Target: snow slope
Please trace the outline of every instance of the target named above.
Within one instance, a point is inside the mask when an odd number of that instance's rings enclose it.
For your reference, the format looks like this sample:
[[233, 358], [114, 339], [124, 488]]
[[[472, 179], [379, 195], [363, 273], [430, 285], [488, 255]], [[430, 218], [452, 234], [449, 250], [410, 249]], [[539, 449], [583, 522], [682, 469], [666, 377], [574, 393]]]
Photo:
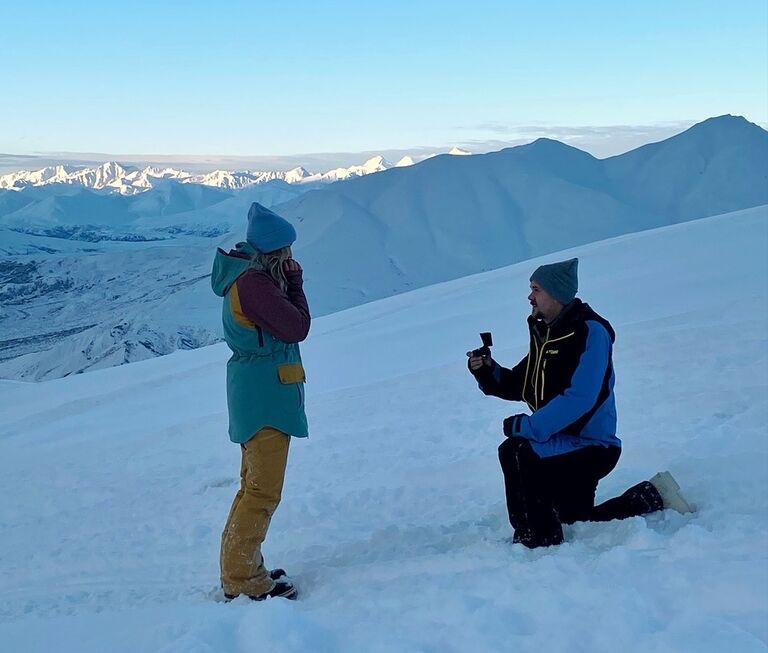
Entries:
[[702, 216], [719, 214], [734, 209], [733, 203], [736, 197], [743, 207], [765, 204], [768, 193], [768, 132], [741, 117], [723, 116], [704, 121], [677, 135], [658, 143], [649, 144], [605, 161], [606, 176], [618, 183], [617, 194], [632, 204], [660, 212], [665, 215]]
[[[438, 653], [517, 651], [608, 653], [765, 651], [768, 644], [768, 450], [768, 208], [762, 207], [601, 242], [364, 305], [316, 320], [304, 348], [311, 439], [292, 443], [284, 500], [273, 521], [265, 551], [269, 564], [288, 567], [303, 591], [299, 602], [216, 602], [218, 537], [237, 483], [238, 449], [227, 441], [223, 377], [227, 351], [222, 344], [36, 385], [0, 380], [0, 622], [2, 651], [179, 652]], [[479, 343], [478, 330], [493, 330], [498, 360], [514, 364], [526, 347], [527, 279], [537, 264], [574, 255], [581, 257], [581, 296], [612, 321], [618, 332], [615, 354], [622, 461], [597, 492], [604, 499], [661, 469], [670, 468], [699, 510], [694, 516], [669, 513], [604, 524], [581, 523], [567, 528], [565, 545], [533, 552], [510, 543], [496, 454], [502, 418], [523, 407], [482, 396], [466, 371], [464, 352]]]

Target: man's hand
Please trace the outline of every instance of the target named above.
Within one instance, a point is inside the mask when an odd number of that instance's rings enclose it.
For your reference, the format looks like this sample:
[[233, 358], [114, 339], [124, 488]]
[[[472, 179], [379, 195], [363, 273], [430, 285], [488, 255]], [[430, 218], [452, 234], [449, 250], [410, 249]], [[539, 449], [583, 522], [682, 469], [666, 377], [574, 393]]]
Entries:
[[527, 437], [530, 432], [530, 417], [526, 414], [521, 413], [505, 418], [503, 425], [504, 436], [509, 437], [522, 436]]
[[295, 260], [291, 258], [286, 260], [283, 265], [283, 268], [286, 273], [295, 272], [302, 272], [302, 268], [300, 264]]
[[521, 415], [514, 415], [504, 419], [503, 424], [503, 432], [506, 437], [513, 437], [519, 430], [519, 426]]
[[468, 364], [469, 370], [473, 373], [480, 371], [484, 366], [489, 369], [493, 366], [493, 362], [491, 356], [477, 356], [471, 351], [466, 354], [468, 357]]

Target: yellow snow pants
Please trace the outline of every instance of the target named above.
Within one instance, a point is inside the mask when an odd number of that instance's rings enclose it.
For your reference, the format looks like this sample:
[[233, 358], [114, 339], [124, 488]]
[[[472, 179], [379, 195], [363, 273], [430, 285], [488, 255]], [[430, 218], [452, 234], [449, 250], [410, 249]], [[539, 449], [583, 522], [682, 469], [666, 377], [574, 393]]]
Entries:
[[245, 594], [255, 596], [270, 591], [274, 585], [264, 564], [261, 550], [272, 516], [280, 501], [284, 481], [290, 437], [277, 429], [266, 427], [258, 431], [256, 435], [241, 446], [241, 484], [232, 504], [222, 535], [220, 560], [222, 588], [227, 595]]

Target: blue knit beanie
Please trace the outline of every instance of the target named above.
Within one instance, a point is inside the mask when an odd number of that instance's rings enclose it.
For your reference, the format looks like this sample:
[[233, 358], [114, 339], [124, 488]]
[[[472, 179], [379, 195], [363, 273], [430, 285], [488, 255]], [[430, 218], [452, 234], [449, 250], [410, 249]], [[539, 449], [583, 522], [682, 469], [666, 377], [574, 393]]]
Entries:
[[246, 241], [262, 252], [267, 253], [289, 246], [295, 241], [297, 236], [294, 227], [286, 220], [260, 204], [253, 202], [248, 213], [248, 223], [246, 235]]
[[537, 283], [551, 296], [563, 305], [567, 305], [574, 299], [578, 289], [578, 258], [541, 266], [536, 269], [529, 279]]

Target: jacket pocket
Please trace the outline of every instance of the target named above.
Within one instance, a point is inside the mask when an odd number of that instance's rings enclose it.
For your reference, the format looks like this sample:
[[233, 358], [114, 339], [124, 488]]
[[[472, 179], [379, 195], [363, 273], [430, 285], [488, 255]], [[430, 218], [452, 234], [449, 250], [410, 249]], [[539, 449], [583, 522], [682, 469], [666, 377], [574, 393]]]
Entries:
[[297, 362], [295, 363], [289, 363], [278, 365], [277, 369], [280, 381], [283, 384], [287, 384], [302, 383], [306, 381], [305, 371], [301, 362]]

